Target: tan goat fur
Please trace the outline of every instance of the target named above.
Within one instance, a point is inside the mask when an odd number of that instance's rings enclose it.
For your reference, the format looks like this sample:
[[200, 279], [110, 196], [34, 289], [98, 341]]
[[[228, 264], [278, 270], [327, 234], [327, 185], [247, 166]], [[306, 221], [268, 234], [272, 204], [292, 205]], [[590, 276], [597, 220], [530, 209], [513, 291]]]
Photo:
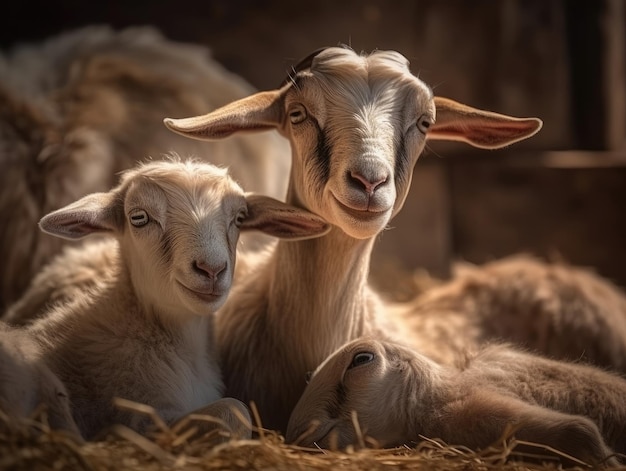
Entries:
[[[286, 434], [287, 441], [303, 445], [327, 447], [333, 444], [341, 448], [357, 443], [357, 433], [351, 411], [355, 411], [362, 434], [372, 438], [381, 446], [414, 445], [424, 437], [442, 440], [451, 445], [483, 449], [503, 439], [510, 431], [516, 439], [545, 445], [590, 464], [598, 464], [615, 452], [626, 453], [626, 379], [587, 365], [556, 361], [514, 350], [506, 346], [492, 346], [482, 349], [457, 368], [439, 365], [420, 353], [396, 343], [363, 338], [353, 341], [342, 347], [318, 367], [292, 414]], [[547, 454], [545, 449], [534, 449], [535, 454]], [[611, 458], [605, 464], [617, 464], [617, 459]]]
[[367, 284], [370, 256], [375, 239], [402, 206], [409, 189], [414, 164], [429, 139], [461, 140], [482, 148], [497, 148], [534, 135], [542, 125], [537, 118], [520, 119], [479, 110], [434, 95], [429, 87], [410, 73], [407, 60], [395, 51], [379, 51], [362, 56], [347, 48], [327, 48], [307, 58], [279, 90], [262, 92], [237, 101], [204, 116], [182, 119], [165, 119], [166, 125], [174, 131], [196, 139], [219, 139], [239, 132], [276, 129], [291, 141], [292, 167], [286, 202], [321, 215], [333, 226], [328, 236], [287, 245], [281, 242], [251, 275], [236, 286], [229, 300], [218, 314], [216, 326], [227, 394], [258, 406], [263, 426], [284, 431], [290, 412], [305, 387], [305, 375], [343, 343], [365, 334], [396, 335], [393, 320], [381, 315], [381, 301]]
[[0, 412], [14, 420], [30, 418], [39, 407], [44, 407], [45, 416], [51, 429], [61, 429], [73, 433], [75, 437], [79, 437], [80, 433], [72, 417], [68, 392], [63, 384], [59, 379], [47, 366], [37, 343], [28, 333], [20, 329], [13, 328], [0, 321]]
[[[111, 234], [118, 243], [110, 276], [68, 303], [57, 306], [45, 316], [27, 327], [27, 331], [35, 336], [50, 367], [62, 380], [69, 391], [74, 418], [85, 438], [92, 438], [106, 426], [121, 423], [143, 432], [150, 422], [149, 418], [113, 407], [113, 398], [118, 397], [152, 406], [168, 424], [194, 411], [215, 412], [215, 402], [222, 398], [224, 390], [215, 350], [213, 314], [224, 302], [230, 290], [240, 230], [261, 230], [270, 235], [296, 239], [324, 234], [329, 228], [321, 218], [266, 196], [247, 194], [228, 176], [226, 170], [208, 164], [174, 160], [147, 163], [124, 173], [120, 184], [109, 192], [91, 194], [44, 217], [40, 223], [43, 230], [60, 237], [79, 238], [92, 234]], [[235, 401], [225, 400], [224, 407], [230, 408]]]

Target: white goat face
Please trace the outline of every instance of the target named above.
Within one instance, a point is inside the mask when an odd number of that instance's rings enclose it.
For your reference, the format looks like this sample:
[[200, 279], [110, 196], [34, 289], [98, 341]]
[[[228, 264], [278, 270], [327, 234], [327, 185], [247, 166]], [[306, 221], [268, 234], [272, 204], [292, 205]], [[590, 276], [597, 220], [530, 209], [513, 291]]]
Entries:
[[123, 264], [128, 271], [133, 288], [141, 303], [157, 312], [175, 313], [180, 316], [209, 314], [223, 304], [231, 286], [240, 224], [248, 212], [246, 196], [243, 191], [228, 175], [225, 169], [197, 162], [172, 160], [152, 162], [125, 172], [119, 185], [107, 193], [93, 193], [42, 218], [39, 225], [43, 231], [63, 238], [76, 239], [95, 233], [110, 233], [118, 239]]
[[287, 442], [307, 446], [319, 446], [323, 448], [343, 448], [357, 442], [357, 435], [352, 415], [354, 411], [362, 433], [367, 436], [376, 440], [380, 446], [391, 446], [401, 444], [406, 429], [395, 408], [400, 408], [402, 403], [403, 384], [408, 382], [401, 377], [409, 370], [408, 358], [390, 352], [381, 342], [369, 339], [359, 339], [344, 346], [330, 356], [314, 372], [308, 385], [292, 413], [288, 426], [286, 436]]
[[425, 144], [427, 127], [434, 121], [435, 109], [432, 93], [426, 85], [410, 74], [406, 60], [395, 52], [376, 53], [366, 57], [358, 56], [345, 49], [328, 49], [316, 56], [309, 72], [297, 74], [285, 95], [284, 106], [286, 119], [283, 132], [290, 138], [294, 156], [292, 176], [295, 183], [292, 187], [301, 201], [355, 238], [369, 238], [381, 231], [395, 212], [399, 210], [409, 189], [412, 169]]
[[205, 313], [213, 311], [223, 304], [231, 286], [240, 223], [246, 213], [246, 203], [243, 192], [225, 173], [213, 176], [206, 174], [201, 176], [196, 169], [196, 174], [170, 173], [167, 178], [160, 181], [154, 176], [134, 180], [129, 187], [124, 202], [125, 229], [122, 243], [123, 257], [128, 263], [137, 293], [147, 302], [172, 310], [181, 310], [193, 313]]
[[369, 55], [360, 55], [348, 48], [327, 48], [311, 55], [295, 67], [294, 73], [280, 89], [256, 94], [229, 104], [206, 115], [180, 119], [166, 118], [164, 122], [170, 129], [187, 137], [206, 140], [219, 139], [238, 132], [277, 129], [290, 140], [292, 148], [292, 169], [288, 198], [290, 203], [312, 210], [354, 238], [368, 238], [376, 235], [401, 208], [408, 193], [414, 165], [428, 139], [463, 141], [476, 147], [493, 149], [506, 146], [534, 135], [543, 125], [537, 118], [516, 118], [470, 107], [442, 97], [434, 97], [429, 87], [410, 73], [407, 60], [399, 53], [392, 51], [376, 51]]

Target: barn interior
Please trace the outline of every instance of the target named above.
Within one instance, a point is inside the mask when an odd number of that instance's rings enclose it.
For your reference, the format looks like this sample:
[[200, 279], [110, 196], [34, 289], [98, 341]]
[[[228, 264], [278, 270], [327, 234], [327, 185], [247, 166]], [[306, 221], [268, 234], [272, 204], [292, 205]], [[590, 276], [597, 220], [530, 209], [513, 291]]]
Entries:
[[[107, 24], [117, 29], [140, 25], [153, 25], [171, 40], [207, 45], [216, 59], [259, 89], [274, 88], [297, 60], [320, 46], [347, 44], [356, 50], [395, 49], [409, 58], [412, 70], [439, 94], [477, 107], [519, 116], [538, 116], [545, 122], [539, 135], [504, 150], [480, 151], [461, 144], [431, 143], [414, 170], [414, 183], [404, 209], [377, 243], [371, 276], [390, 267], [410, 273], [421, 270], [435, 277], [448, 277], [456, 260], [480, 263], [520, 252], [588, 267], [622, 286], [626, 286], [626, 220], [622, 215], [626, 192], [626, 8], [621, 0], [575, 3], [565, 1], [519, 0], [465, 2], [461, 0], [399, 0], [390, 5], [382, 0], [296, 3], [282, 0], [144, 1], [83, 2], [69, 0], [45, 2], [12, 2], [1, 22], [0, 45], [7, 51], [19, 44], [38, 42], [61, 32], [93, 24]], [[385, 288], [386, 276], [379, 276], [378, 284]]]

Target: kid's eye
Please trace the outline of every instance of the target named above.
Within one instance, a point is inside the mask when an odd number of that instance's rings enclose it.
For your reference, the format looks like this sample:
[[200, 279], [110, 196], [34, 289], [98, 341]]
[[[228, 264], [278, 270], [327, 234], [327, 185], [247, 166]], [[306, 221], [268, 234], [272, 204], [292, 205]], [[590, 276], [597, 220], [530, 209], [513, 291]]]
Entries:
[[373, 353], [369, 352], [360, 352], [356, 354], [355, 354], [348, 368], [349, 369], [368, 363], [372, 361], [375, 357]]
[[136, 210], [130, 213], [129, 218], [131, 224], [136, 227], [141, 227], [147, 224], [150, 220], [148, 214], [145, 210]]
[[423, 133], [426, 134], [431, 124], [430, 120], [427, 116], [423, 115], [418, 119], [417, 124], [418, 129]]

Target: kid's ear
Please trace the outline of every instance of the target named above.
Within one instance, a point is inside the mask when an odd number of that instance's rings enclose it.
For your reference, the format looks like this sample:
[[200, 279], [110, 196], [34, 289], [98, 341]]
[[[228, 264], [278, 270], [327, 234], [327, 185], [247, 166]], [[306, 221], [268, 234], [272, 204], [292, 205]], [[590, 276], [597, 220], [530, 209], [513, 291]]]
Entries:
[[267, 196], [252, 194], [247, 194], [248, 214], [241, 225], [241, 230], [257, 230], [282, 239], [299, 240], [319, 237], [327, 233], [330, 229], [330, 225], [322, 218], [306, 210], [289, 205]]
[[436, 122], [428, 129], [427, 138], [434, 140], [442, 140], [463, 141], [475, 147], [487, 149], [494, 149], [501, 148], [530, 137], [537, 133], [542, 127], [542, 121], [537, 118], [517, 118], [488, 111], [473, 108], [450, 99], [441, 97], [435, 97], [436, 113]]
[[122, 224], [116, 210], [115, 193], [93, 193], [71, 204], [46, 215], [39, 222], [40, 229], [45, 232], [66, 239], [79, 239], [93, 233], [116, 232], [122, 230]]

